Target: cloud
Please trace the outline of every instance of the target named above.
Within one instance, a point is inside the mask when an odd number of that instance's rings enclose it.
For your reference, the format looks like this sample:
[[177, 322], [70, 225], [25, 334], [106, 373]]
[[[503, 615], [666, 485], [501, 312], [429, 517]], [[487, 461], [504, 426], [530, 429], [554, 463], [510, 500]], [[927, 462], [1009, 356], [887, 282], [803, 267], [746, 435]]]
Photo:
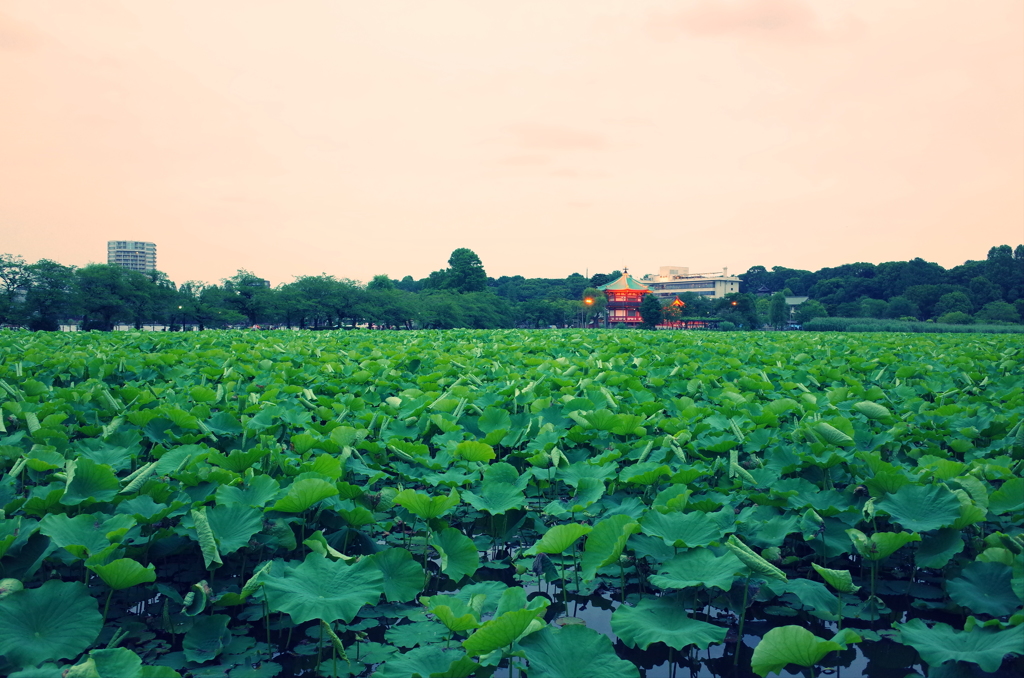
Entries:
[[549, 162], [549, 157], [541, 154], [520, 154], [516, 155], [507, 156], [499, 160], [499, 164], [506, 165], [526, 166], [527, 165], [541, 165]]
[[660, 14], [652, 18], [649, 29], [658, 38], [670, 38], [682, 32], [698, 36], [732, 36], [778, 40], [806, 40], [817, 36], [823, 31], [817, 16], [810, 6], [799, 0], [742, 0], [738, 2], [729, 2], [705, 0], [695, 7], [672, 14]]
[[559, 126], [525, 123], [509, 127], [517, 139], [518, 144], [525, 148], [551, 150], [600, 150], [606, 148], [607, 144], [605, 138], [601, 135]]

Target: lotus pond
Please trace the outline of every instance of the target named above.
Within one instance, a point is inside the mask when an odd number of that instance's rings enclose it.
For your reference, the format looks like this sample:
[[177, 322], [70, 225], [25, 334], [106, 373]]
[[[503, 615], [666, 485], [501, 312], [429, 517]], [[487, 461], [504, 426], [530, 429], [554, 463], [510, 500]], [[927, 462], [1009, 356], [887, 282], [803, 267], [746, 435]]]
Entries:
[[864, 674], [881, 677], [1009, 675], [1024, 673], [1024, 509], [1023, 348], [1018, 336], [590, 331], [316, 332], [0, 334], [0, 674], [19, 677], [81, 677], [464, 676], [592, 677]]

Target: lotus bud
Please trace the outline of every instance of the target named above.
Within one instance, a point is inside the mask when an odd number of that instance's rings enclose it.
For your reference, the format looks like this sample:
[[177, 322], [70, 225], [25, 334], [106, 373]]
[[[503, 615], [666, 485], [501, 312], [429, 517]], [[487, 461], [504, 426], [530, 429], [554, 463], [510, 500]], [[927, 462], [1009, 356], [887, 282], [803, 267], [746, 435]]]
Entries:
[[11, 578], [7, 578], [3, 579], [0, 579], [0, 600], [10, 594], [23, 589], [24, 587], [21, 581]]

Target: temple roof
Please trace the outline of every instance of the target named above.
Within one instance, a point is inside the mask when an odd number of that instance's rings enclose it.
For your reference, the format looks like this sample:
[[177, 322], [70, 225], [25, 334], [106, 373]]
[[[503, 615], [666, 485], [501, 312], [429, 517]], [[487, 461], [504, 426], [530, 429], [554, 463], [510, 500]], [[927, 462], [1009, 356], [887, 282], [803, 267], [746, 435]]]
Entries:
[[603, 291], [621, 291], [626, 290], [649, 291], [649, 288], [624, 272], [619, 279], [598, 287], [597, 289]]

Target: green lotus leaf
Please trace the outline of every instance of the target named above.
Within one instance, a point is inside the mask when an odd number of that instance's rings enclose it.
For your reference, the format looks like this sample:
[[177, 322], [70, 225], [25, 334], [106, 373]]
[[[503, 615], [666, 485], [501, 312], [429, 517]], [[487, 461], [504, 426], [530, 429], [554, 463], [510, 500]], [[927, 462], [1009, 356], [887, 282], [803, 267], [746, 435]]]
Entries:
[[784, 590], [795, 595], [797, 601], [796, 605], [797, 609], [806, 609], [814, 616], [829, 621], [834, 621], [838, 619], [839, 602], [837, 596], [831, 593], [823, 583], [802, 578], [790, 578], [784, 585]]
[[227, 627], [231, 618], [227, 615], [205, 615], [195, 617], [192, 628], [186, 633], [182, 643], [182, 648], [186, 658], [190, 661], [202, 663], [213, 659], [219, 655], [231, 641], [231, 634]]
[[481, 666], [467, 657], [464, 652], [434, 645], [414, 649], [391, 657], [373, 674], [375, 678], [468, 678]]
[[264, 584], [270, 609], [288, 613], [296, 625], [319, 618], [329, 623], [339, 619], [349, 623], [364, 604], [376, 604], [383, 592], [383, 575], [372, 559], [364, 558], [349, 566], [344, 560], [332, 561], [319, 554], [310, 553], [301, 564], [293, 568], [286, 566], [281, 576], [265, 575]]
[[237, 473], [242, 473], [251, 467], [270, 452], [268, 449], [258, 446], [245, 450], [233, 450], [227, 456], [217, 451], [211, 452], [207, 457], [207, 461], [215, 465]]
[[0, 654], [17, 667], [34, 666], [48, 660], [74, 657], [90, 647], [100, 633], [103, 621], [96, 601], [81, 583], [50, 580], [38, 588], [16, 591], [0, 599]]
[[582, 576], [585, 581], [593, 580], [599, 568], [612, 564], [618, 560], [630, 536], [640, 531], [640, 525], [628, 515], [621, 514], [612, 516], [597, 523], [587, 537], [582, 558]]
[[770, 672], [780, 673], [788, 663], [811, 668], [820, 661], [830, 652], [845, 649], [846, 643], [859, 641], [860, 637], [846, 629], [831, 640], [821, 639], [802, 627], [789, 625], [771, 629], [762, 638], [754, 650], [750, 665], [754, 672], [763, 678]]
[[491, 446], [485, 443], [476, 441], [463, 441], [456, 446], [454, 452], [456, 456], [472, 462], [486, 462], [494, 459], [496, 455]]
[[23, 583], [20, 580], [12, 578], [0, 579], [0, 599], [1, 599], [13, 593], [24, 589]]
[[612, 615], [611, 620], [612, 631], [628, 646], [646, 650], [649, 645], [656, 642], [662, 642], [671, 647], [680, 650], [689, 645], [696, 645], [701, 649], [723, 642], [728, 629], [705, 622], [690, 618], [687, 614], [685, 606], [669, 597], [657, 598], [644, 597], [634, 608], [627, 605], [619, 606]]
[[432, 621], [422, 621], [410, 623], [394, 625], [385, 632], [385, 640], [391, 645], [402, 648], [412, 648], [418, 646], [427, 646], [436, 644], [446, 637], [446, 629], [442, 624]]
[[561, 554], [571, 547], [577, 540], [591, 532], [593, 527], [576, 523], [566, 523], [551, 527], [538, 542], [525, 552], [530, 555], [538, 553]]
[[481, 487], [481, 492], [479, 496], [467, 490], [463, 491], [462, 498], [476, 509], [494, 515], [499, 515], [513, 509], [520, 508], [527, 502], [522, 491], [514, 485], [502, 482], [485, 482]]
[[218, 551], [216, 541], [206, 513], [207, 507], [202, 506], [191, 511], [191, 515], [197, 540], [200, 546], [206, 569], [216, 569], [210, 566], [216, 565], [219, 566], [223, 564]]
[[920, 485], [910, 484], [902, 487], [896, 492], [877, 503], [876, 508], [887, 513], [905, 528], [911, 531], [922, 532], [940, 528], [952, 524], [960, 515], [960, 502], [952, 492], [940, 485]]
[[307, 546], [310, 550], [333, 560], [343, 560], [350, 561], [355, 558], [346, 555], [335, 549], [328, 543], [322, 532], [318, 530], [303, 541], [303, 545]]
[[812, 427], [815, 434], [825, 442], [838, 446], [846, 446], [853, 445], [854, 441], [850, 436], [829, 424], [825, 422], [819, 422]]
[[605, 491], [605, 486], [602, 480], [595, 478], [582, 478], [578, 484], [573, 497], [566, 503], [567, 511], [573, 513], [584, 511], [602, 497]]
[[870, 419], [886, 422], [892, 420], [892, 414], [885, 406], [869, 401], [862, 401], [853, 405], [852, 409], [856, 410]]
[[122, 590], [142, 583], [153, 582], [157, 579], [153, 563], [145, 567], [135, 560], [127, 558], [121, 558], [104, 565], [93, 565], [89, 566], [108, 586], [115, 590]]
[[726, 545], [734, 555], [748, 567], [752, 573], [767, 577], [787, 581], [787, 576], [781, 570], [770, 563], [743, 543], [732, 534], [727, 541]]
[[562, 627], [548, 626], [519, 642], [530, 664], [529, 678], [565, 678], [571, 676], [586, 676], [590, 678], [640, 678], [639, 670], [634, 664], [618, 657], [615, 652], [611, 640], [605, 635], [581, 625], [569, 625]]
[[404, 602], [413, 600], [422, 589], [425, 583], [425, 574], [423, 569], [413, 558], [412, 554], [404, 548], [390, 548], [373, 555], [373, 561], [381, 571], [383, 578], [383, 588], [386, 599], [390, 602]]
[[450, 527], [434, 534], [430, 542], [440, 555], [442, 572], [450, 577], [453, 581], [458, 582], [465, 576], [472, 576], [480, 566], [479, 553], [473, 541], [456, 529]]
[[480, 626], [480, 609], [458, 598], [448, 595], [437, 595], [429, 597], [424, 597], [419, 600], [428, 610], [432, 614], [452, 632], [461, 632], [471, 630]]
[[[989, 511], [995, 515], [1000, 515], [1024, 510], [1024, 478], [1011, 478], [1003, 483], [1001, 487], [989, 496]], [[1020, 430], [1024, 430], [1022, 426]]]
[[63, 505], [78, 505], [85, 501], [96, 502], [108, 501], [114, 498], [120, 489], [120, 483], [110, 466], [99, 464], [84, 456], [76, 460], [67, 463], [67, 480], [64, 494], [60, 500]]
[[468, 655], [473, 656], [480, 656], [485, 655], [495, 650], [508, 647], [526, 631], [534, 621], [542, 617], [546, 608], [542, 607], [535, 609], [522, 609], [508, 611], [486, 622], [472, 633], [462, 644]]
[[701, 547], [720, 540], [724, 533], [720, 525], [705, 513], [700, 511], [685, 513], [674, 512], [666, 514], [662, 514], [656, 511], [648, 511], [640, 523], [645, 534], [663, 538], [668, 545], [676, 547]]
[[263, 524], [263, 514], [257, 509], [239, 504], [221, 505], [206, 509], [206, 515], [220, 553], [226, 555], [234, 552], [243, 547], [247, 546], [251, 538], [262, 530]]
[[318, 478], [306, 478], [295, 482], [287, 488], [287, 494], [267, 510], [295, 513], [303, 512], [322, 500], [338, 494], [338, 490], [334, 485]]
[[72, 518], [64, 514], [48, 514], [42, 518], [39, 524], [40, 533], [50, 538], [56, 546], [64, 548], [76, 557], [83, 559], [101, 551], [111, 543], [104, 535], [104, 531], [96, 528], [97, 516], [89, 514], [81, 514]]
[[953, 556], [963, 551], [965, 545], [961, 530], [954, 527], [940, 529], [935, 532], [922, 536], [922, 542], [914, 554], [917, 567], [939, 569], [945, 567]]
[[975, 561], [966, 566], [959, 577], [946, 582], [946, 589], [951, 599], [958, 604], [980, 614], [988, 614], [994, 617], [1001, 617], [1013, 614], [1021, 605], [1011, 586], [1012, 569], [1003, 563]]
[[426, 494], [409, 489], [402, 490], [393, 499], [394, 503], [401, 506], [425, 520], [429, 520], [442, 516], [460, 503], [460, 495], [453, 487], [447, 496], [441, 495], [432, 497]]
[[237, 504], [261, 509], [270, 501], [276, 497], [280, 489], [278, 481], [267, 475], [256, 475], [243, 486], [233, 486], [223, 485], [218, 488], [215, 494], [216, 504], [221, 505]]
[[143, 666], [142, 660], [136, 653], [124, 648], [101, 649], [91, 651], [85, 661], [68, 669], [65, 674], [65, 678], [180, 678], [180, 674], [169, 666]]
[[745, 565], [730, 551], [721, 556], [717, 556], [708, 548], [696, 548], [683, 552], [662, 565], [658, 574], [650, 577], [651, 583], [663, 589], [679, 589], [703, 585], [708, 588], [716, 587], [725, 591], [729, 591], [737, 574], [745, 571]]
[[915, 618], [904, 624], [893, 623], [893, 627], [900, 631], [901, 641], [917, 650], [923, 660], [934, 667], [953, 661], [967, 662], [979, 665], [984, 672], [993, 673], [999, 670], [1005, 655], [1009, 654], [1019, 656], [1024, 654], [1024, 625], [1018, 625], [1005, 630], [976, 626], [969, 632], [960, 632], [943, 623], [937, 623], [930, 629], [922, 619]]
[[851, 594], [857, 592], [861, 588], [852, 584], [852, 576], [850, 572], [846, 570], [839, 570], [824, 568], [816, 563], [812, 563], [812, 567], [828, 584], [841, 593], [846, 593]]
[[619, 477], [622, 482], [626, 482], [637, 485], [651, 485], [660, 482], [661, 478], [672, 475], [672, 471], [667, 465], [648, 462], [634, 464], [628, 467], [621, 472]]
[[844, 530], [850, 537], [859, 554], [871, 560], [880, 560], [890, 555], [907, 543], [921, 541], [921, 535], [904, 532], [897, 533], [883, 532], [876, 532], [869, 538], [861, 531], [854, 529]]

